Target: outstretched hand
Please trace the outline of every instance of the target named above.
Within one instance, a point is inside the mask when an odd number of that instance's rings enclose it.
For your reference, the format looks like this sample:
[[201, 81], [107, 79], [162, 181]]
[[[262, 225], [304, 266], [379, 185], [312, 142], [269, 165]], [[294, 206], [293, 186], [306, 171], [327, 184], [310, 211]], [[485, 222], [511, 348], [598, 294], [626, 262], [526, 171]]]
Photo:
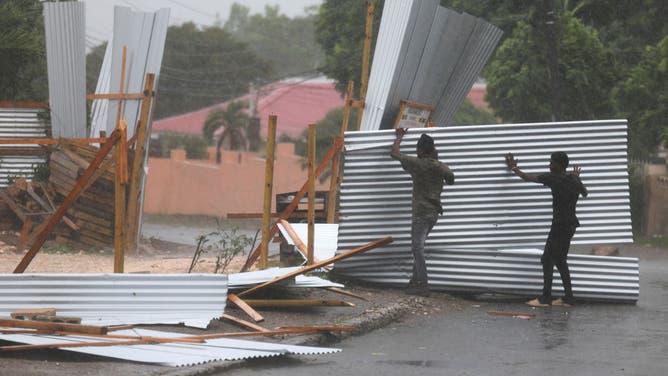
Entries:
[[514, 157], [512, 153], [507, 153], [505, 156], [505, 161], [508, 168], [508, 169], [512, 170], [513, 168], [517, 167], [517, 162], [518, 162]]
[[408, 129], [409, 128], [396, 128], [395, 130], [395, 134], [397, 138], [401, 138], [407, 133]]
[[577, 177], [579, 177], [581, 173], [581, 169], [579, 165], [575, 165], [573, 168], [572, 174], [576, 176]]

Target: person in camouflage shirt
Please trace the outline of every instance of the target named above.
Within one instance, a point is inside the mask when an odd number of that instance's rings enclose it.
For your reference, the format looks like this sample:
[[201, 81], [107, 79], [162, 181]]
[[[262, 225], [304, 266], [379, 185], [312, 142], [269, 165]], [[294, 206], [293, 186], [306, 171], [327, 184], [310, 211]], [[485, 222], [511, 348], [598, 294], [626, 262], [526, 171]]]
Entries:
[[443, 210], [441, 203], [441, 196], [444, 182], [449, 185], [454, 184], [454, 174], [446, 164], [439, 162], [433, 139], [428, 134], [422, 134], [417, 143], [417, 157], [400, 153], [400, 144], [407, 130], [406, 128], [396, 128], [396, 136], [390, 154], [392, 158], [400, 161], [404, 170], [410, 173], [413, 182], [412, 201], [411, 248], [414, 260], [412, 274], [406, 293], [425, 296], [429, 294], [428, 281], [424, 250], [424, 244], [429, 234]]
[[[510, 152], [505, 157], [507, 166], [511, 171], [525, 181], [539, 183], [551, 188], [552, 198], [552, 223], [541, 260], [543, 267], [543, 291], [541, 296], [527, 302], [528, 305], [537, 307], [541, 306], [558, 305], [570, 306], [574, 304], [574, 300], [569, 269], [567, 262], [567, 257], [571, 241], [576, 229], [580, 225], [576, 215], [576, 206], [579, 196], [587, 197], [588, 191], [579, 178], [581, 171], [580, 166], [574, 166], [572, 174], [566, 171], [569, 164], [568, 155], [564, 152], [553, 152], [549, 164], [550, 172], [536, 175], [526, 173], [517, 166], [517, 161]], [[554, 266], [556, 266], [561, 276], [564, 292], [564, 297], [552, 301], [552, 287]]]

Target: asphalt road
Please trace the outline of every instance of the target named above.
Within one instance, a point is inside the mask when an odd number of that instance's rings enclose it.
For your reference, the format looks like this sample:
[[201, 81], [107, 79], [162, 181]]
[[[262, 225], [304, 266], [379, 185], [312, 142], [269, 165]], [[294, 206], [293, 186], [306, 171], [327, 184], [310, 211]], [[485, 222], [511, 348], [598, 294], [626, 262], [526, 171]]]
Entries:
[[[248, 362], [243, 368], [225, 371], [225, 375], [241, 376], [261, 373], [265, 375], [384, 375], [603, 375], [668, 375], [668, 259], [641, 261], [641, 296], [637, 305], [604, 304], [581, 304], [572, 308], [556, 307], [533, 309], [518, 301], [494, 298], [466, 302], [462, 311], [409, 318], [402, 322], [359, 337], [354, 337], [336, 345], [344, 351], [331, 356], [267, 359]], [[490, 315], [489, 310], [533, 313], [537, 316], [530, 319]]]

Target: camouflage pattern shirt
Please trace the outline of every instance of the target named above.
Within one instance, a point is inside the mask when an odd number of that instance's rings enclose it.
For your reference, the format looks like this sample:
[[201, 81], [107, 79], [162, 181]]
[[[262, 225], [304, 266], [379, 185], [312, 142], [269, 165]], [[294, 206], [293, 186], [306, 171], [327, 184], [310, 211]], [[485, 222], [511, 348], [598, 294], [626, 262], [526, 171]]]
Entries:
[[404, 170], [410, 173], [413, 181], [412, 202], [412, 213], [413, 217], [419, 217], [427, 215], [441, 214], [443, 211], [441, 203], [441, 196], [444, 182], [449, 185], [454, 184], [454, 175], [450, 169], [436, 159], [432, 158], [421, 158], [400, 154], [398, 159]]

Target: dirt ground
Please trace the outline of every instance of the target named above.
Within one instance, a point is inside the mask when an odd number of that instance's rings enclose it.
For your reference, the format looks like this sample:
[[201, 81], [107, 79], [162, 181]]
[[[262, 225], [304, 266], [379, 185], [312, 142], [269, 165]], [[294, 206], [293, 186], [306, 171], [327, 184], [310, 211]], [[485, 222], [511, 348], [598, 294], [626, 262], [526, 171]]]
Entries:
[[[25, 273], [113, 273], [113, 254], [110, 250], [100, 251], [85, 251], [74, 248], [61, 246], [53, 242], [47, 242], [43, 248], [35, 257], [27, 268]], [[142, 239], [138, 252], [126, 255], [124, 269], [126, 273], [174, 274], [179, 273], [187, 273], [196, 247], [152, 239]], [[0, 273], [11, 273], [28, 251], [17, 251], [16, 246], [18, 235], [15, 231], [1, 231], [0, 236]], [[199, 259], [192, 273], [213, 273], [216, 265], [216, 257], [209, 254], [204, 254]], [[246, 259], [239, 257], [232, 261], [226, 270], [230, 272], [238, 272]]]

